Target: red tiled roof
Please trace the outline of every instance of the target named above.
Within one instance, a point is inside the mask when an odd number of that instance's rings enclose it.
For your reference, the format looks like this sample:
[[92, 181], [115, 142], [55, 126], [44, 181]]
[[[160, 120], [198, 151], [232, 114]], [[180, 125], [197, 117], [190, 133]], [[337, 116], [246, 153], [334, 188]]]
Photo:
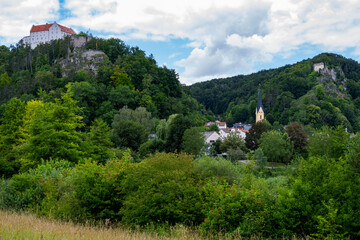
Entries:
[[[35, 25], [33, 26], [30, 32], [48, 31], [49, 31], [50, 27], [54, 24], [45, 24], [43, 25], [39, 25], [35, 26]], [[60, 28], [62, 32], [68, 33], [71, 34], [75, 34], [75, 32], [70, 28], [68, 28], [59, 24], [57, 24]]]
[[70, 28], [68, 28], [59, 24], [58, 25], [61, 29], [62, 32], [67, 32], [65, 33], [73, 34], [74, 36], [75, 32]]
[[53, 24], [46, 24], [42, 25], [37, 25], [36, 27], [34, 24], [30, 32], [35, 32], [44, 31], [48, 31], [49, 29]]
[[220, 126], [225, 126], [226, 124], [226, 122], [215, 122]]

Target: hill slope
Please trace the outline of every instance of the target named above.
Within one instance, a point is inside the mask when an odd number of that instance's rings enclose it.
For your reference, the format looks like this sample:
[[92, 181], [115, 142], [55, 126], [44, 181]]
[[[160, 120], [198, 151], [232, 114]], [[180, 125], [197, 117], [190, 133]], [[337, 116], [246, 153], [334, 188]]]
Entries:
[[[345, 125], [351, 131], [360, 131], [359, 116], [360, 98], [360, 64], [353, 60], [334, 54], [324, 53], [307, 60], [291, 65], [247, 75], [243, 75], [222, 79], [217, 79], [192, 85], [188, 89], [196, 99], [215, 114], [221, 114], [229, 124], [236, 122], [254, 122], [254, 117], [258, 87], [261, 85], [262, 94], [266, 117], [271, 123], [278, 122], [282, 124], [287, 124], [291, 121], [297, 121], [303, 124], [318, 127], [325, 125], [335, 126], [341, 124]], [[323, 71], [319, 72], [313, 71], [313, 64], [323, 62], [327, 68]]]
[[46, 92], [51, 101], [65, 91], [65, 85], [71, 81], [75, 98], [83, 109], [82, 113], [86, 126], [96, 118], [102, 118], [110, 124], [116, 111], [125, 106], [134, 109], [141, 106], [146, 108], [156, 118], [166, 118], [172, 114], [178, 113], [186, 115], [198, 115], [199, 104], [185, 92], [174, 70], [158, 66], [152, 55], [146, 56], [145, 52], [137, 47], [131, 47], [118, 39], [109, 39], [93, 38], [81, 48], [74, 47], [70, 38], [66, 38], [39, 45], [34, 49], [20, 44], [10, 47], [0, 46], [0, 119], [2, 114], [1, 104], [8, 102], [11, 98], [16, 97], [24, 101], [38, 98], [40, 89]]

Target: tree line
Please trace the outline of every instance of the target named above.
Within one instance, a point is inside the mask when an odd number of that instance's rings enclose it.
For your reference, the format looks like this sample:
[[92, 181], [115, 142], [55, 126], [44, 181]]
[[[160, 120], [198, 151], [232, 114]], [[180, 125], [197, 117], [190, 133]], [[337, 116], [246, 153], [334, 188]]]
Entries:
[[[255, 122], [254, 116], [257, 100], [257, 92], [260, 85], [267, 120], [272, 124], [286, 125], [290, 122], [295, 121], [309, 127], [316, 128], [323, 126], [336, 126], [343, 124], [350, 131], [356, 132], [360, 130], [359, 121], [360, 85], [360, 65], [356, 61], [334, 54], [324, 53], [307, 60], [275, 69], [261, 71], [250, 75], [241, 75], [223, 79], [215, 79], [210, 81], [198, 83], [188, 87], [192, 95], [209, 110], [218, 115], [222, 115], [224, 121], [231, 125], [237, 122], [243, 122], [250, 123]], [[313, 71], [313, 64], [323, 62], [327, 68], [334, 71], [334, 76], [325, 75]]]

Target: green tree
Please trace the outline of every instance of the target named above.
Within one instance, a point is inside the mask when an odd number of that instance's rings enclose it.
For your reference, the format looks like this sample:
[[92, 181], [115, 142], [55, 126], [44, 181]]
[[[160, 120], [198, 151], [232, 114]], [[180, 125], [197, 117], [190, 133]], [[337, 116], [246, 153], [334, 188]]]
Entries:
[[131, 109], [135, 109], [138, 105], [139, 100], [140, 102], [139, 93], [130, 89], [129, 86], [123, 85], [119, 85], [115, 88], [111, 89], [108, 97], [109, 101], [113, 104], [113, 106], [116, 110], [120, 109], [125, 106], [127, 106], [131, 108]]
[[113, 70], [114, 72], [112, 76], [110, 77], [112, 81], [113, 86], [116, 87], [119, 85], [123, 85], [127, 86], [131, 89], [135, 88], [134, 87], [131, 79], [126, 72], [124, 68], [120, 68], [117, 64]]
[[348, 140], [348, 142], [346, 150], [345, 157], [350, 166], [358, 173], [360, 174], [360, 136], [358, 135]]
[[72, 90], [74, 94], [74, 99], [78, 102], [78, 106], [81, 107], [81, 116], [83, 117], [84, 123], [88, 126], [89, 126], [91, 122], [95, 120], [96, 110], [99, 108], [97, 94], [98, 96], [98, 91], [94, 85], [86, 81], [82, 81], [80, 82], [76, 82], [72, 83]]
[[169, 123], [166, 127], [166, 138], [165, 140], [166, 144], [166, 148], [168, 152], [173, 152], [181, 150], [181, 146], [183, 139], [183, 135], [186, 130], [187, 129], [191, 127], [192, 125], [189, 119], [186, 117], [182, 115], [176, 115]]
[[219, 126], [218, 128], [217, 124], [213, 124], [209, 127], [209, 131], [214, 131], [218, 132], [219, 130]]
[[204, 145], [205, 141], [204, 140], [204, 134], [203, 136], [204, 129], [201, 127], [193, 127], [186, 130], [185, 131], [183, 137], [182, 145], [183, 151], [189, 154], [198, 155], [200, 151]]
[[147, 135], [148, 134], [153, 130], [154, 126], [154, 120], [151, 115], [151, 113], [147, 111], [144, 107], [139, 107], [134, 110], [130, 109], [126, 106], [123, 107], [123, 108], [119, 110], [118, 115], [117, 113], [114, 117], [114, 121], [131, 121], [139, 123], [145, 127], [146, 131]]
[[0, 75], [0, 86], [2, 86], [6, 84], [10, 84], [12, 81], [10, 77], [9, 77], [7, 72], [6, 72]]
[[66, 159], [73, 162], [77, 162], [85, 155], [84, 148], [83, 134], [77, 131], [77, 129], [83, 126], [82, 117], [77, 114], [80, 110], [72, 96], [71, 85], [68, 86], [67, 92], [62, 95], [60, 99], [55, 99], [55, 102], [42, 103], [41, 101], [33, 102], [28, 102], [24, 125], [23, 133], [25, 137], [25, 142], [21, 149], [23, 152], [23, 159], [21, 159], [22, 168], [32, 167], [40, 163], [41, 159], [47, 160], [52, 159]]
[[220, 150], [223, 152], [227, 152], [230, 149], [236, 149], [240, 148], [241, 150], [246, 152], [248, 151], [245, 146], [244, 140], [240, 135], [235, 132], [230, 132], [227, 137], [223, 140], [220, 146]]
[[273, 131], [270, 131], [264, 132], [259, 140], [259, 147], [261, 148], [265, 155], [270, 161], [279, 163], [280, 162], [285, 163], [289, 163], [290, 160], [293, 152], [293, 146], [288, 137], [287, 134], [283, 134], [277, 131], [271, 130]]
[[266, 167], [268, 162], [267, 163], [267, 158], [264, 154], [261, 148], [257, 148], [254, 152], [254, 160], [256, 161], [256, 165], [261, 168], [265, 168]]
[[154, 154], [157, 152], [161, 152], [165, 150], [165, 141], [161, 139], [155, 138], [156, 139], [149, 140], [144, 143], [139, 147], [139, 151], [138, 152], [141, 158], [145, 158], [147, 155]]
[[95, 120], [92, 125], [90, 131], [87, 135], [86, 137], [86, 141], [90, 146], [90, 152], [91, 156], [93, 159], [103, 163], [107, 160], [109, 159], [110, 155], [109, 148], [114, 145], [113, 144], [110, 139], [110, 135], [111, 129], [103, 120], [99, 119], [95, 119]]
[[17, 161], [19, 157], [17, 152], [16, 147], [22, 143], [21, 127], [23, 126], [23, 118], [25, 114], [25, 103], [20, 100], [16, 98], [12, 98], [5, 106], [4, 114], [1, 120], [0, 131], [0, 176], [10, 176], [15, 173], [19, 169], [19, 164]]
[[310, 123], [314, 125], [315, 126], [317, 126], [321, 118], [321, 111], [320, 107], [316, 106], [312, 104], [310, 105], [308, 105], [306, 109], [307, 117]]
[[344, 127], [340, 126], [333, 128], [325, 126], [320, 129], [314, 132], [311, 137], [307, 148], [311, 156], [325, 156], [329, 158], [338, 158], [345, 155], [346, 150], [346, 146], [347, 142], [348, 134], [345, 130]]
[[306, 152], [306, 147], [308, 143], [308, 136], [306, 132], [305, 131], [303, 126], [295, 122], [291, 122], [286, 128], [286, 132], [291, 141], [294, 143], [294, 147], [295, 151], [300, 152]]
[[290, 186], [290, 191], [286, 191], [280, 194], [279, 198], [278, 219], [276, 220], [282, 228], [297, 234], [312, 234], [322, 239], [344, 239], [343, 233], [352, 238], [357, 238], [359, 234], [358, 230], [360, 226], [358, 206], [360, 197], [360, 177], [353, 172], [344, 158], [335, 159], [324, 156], [314, 156], [302, 161], [296, 175]]
[[269, 131], [270, 129], [267, 124], [264, 123], [264, 121], [259, 121], [261, 122], [256, 122], [256, 123], [252, 125], [252, 127], [246, 135], [245, 142], [246, 147], [251, 150], [255, 150], [259, 145], [258, 141], [263, 133]]
[[114, 120], [112, 124], [112, 130], [110, 134], [110, 137], [117, 147], [126, 148], [130, 148], [133, 150], [137, 150], [140, 146], [140, 145], [146, 141], [147, 137], [146, 130], [144, 126], [137, 122], [132, 121], [128, 120], [122, 120], [116, 121]]

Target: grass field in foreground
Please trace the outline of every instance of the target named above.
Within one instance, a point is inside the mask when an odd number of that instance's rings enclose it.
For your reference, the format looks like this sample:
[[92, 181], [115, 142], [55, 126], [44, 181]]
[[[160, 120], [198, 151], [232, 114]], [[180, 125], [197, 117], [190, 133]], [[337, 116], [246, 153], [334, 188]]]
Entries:
[[[75, 224], [71, 222], [63, 222], [51, 219], [41, 218], [35, 216], [35, 215], [24, 213], [17, 213], [0, 210], [0, 240], [21, 240], [49, 240], [47, 239], [56, 240], [78, 240], [107, 239], [111, 240], [116, 239], [137, 240], [152, 239], [156, 240], [179, 239], [189, 240], [202, 239], [243, 239], [240, 234], [238, 236], [226, 237], [222, 237], [216, 236], [204, 238], [197, 232], [185, 227], [178, 225], [165, 232], [159, 233], [155, 231], [147, 232], [143, 232], [135, 230], [131, 230], [124, 228], [96, 227], [88, 225]], [[263, 238], [255, 236], [250, 239], [253, 240], [258, 240]], [[300, 240], [295, 237], [291, 240]]]
[[93, 239], [198, 239], [202, 237], [184, 227], [178, 226], [170, 230], [167, 236], [161, 236], [155, 232], [151, 233], [119, 228], [98, 227], [94, 227], [86, 225], [79, 225], [68, 222], [62, 222], [55, 220], [40, 218], [30, 214], [23, 213], [22, 214], [4, 211], [0, 211], [0, 240], [17, 239], [25, 240], [48, 239], [60, 240], [77, 239], [82, 239], [86, 240]]

